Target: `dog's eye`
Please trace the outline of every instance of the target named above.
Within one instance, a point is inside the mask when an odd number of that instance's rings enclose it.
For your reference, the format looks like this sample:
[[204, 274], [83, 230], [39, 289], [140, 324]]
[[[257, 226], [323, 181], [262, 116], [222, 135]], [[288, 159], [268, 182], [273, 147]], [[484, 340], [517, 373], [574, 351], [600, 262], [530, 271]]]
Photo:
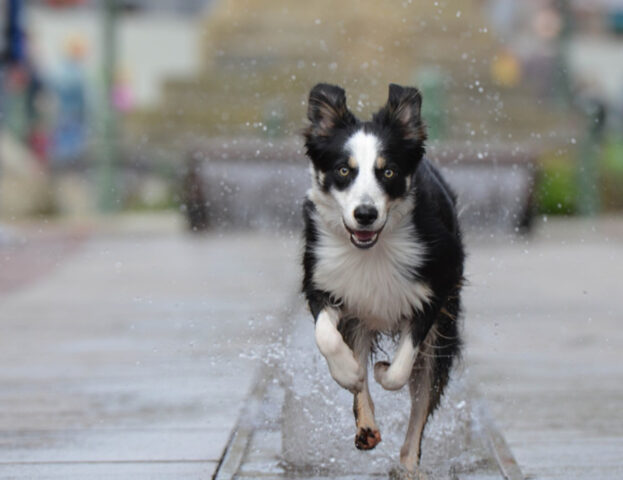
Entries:
[[384, 170], [384, 177], [390, 179], [388, 178], [392, 178], [395, 174], [394, 170], [388, 168]]
[[340, 176], [345, 177], [349, 175], [350, 171], [351, 170], [347, 167], [342, 167], [338, 169], [338, 172]]

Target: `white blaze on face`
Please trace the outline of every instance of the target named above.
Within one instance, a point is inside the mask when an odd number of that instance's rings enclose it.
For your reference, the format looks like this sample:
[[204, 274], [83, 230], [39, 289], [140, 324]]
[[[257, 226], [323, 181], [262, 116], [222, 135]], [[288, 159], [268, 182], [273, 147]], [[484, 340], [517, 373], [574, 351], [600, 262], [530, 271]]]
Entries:
[[343, 191], [335, 191], [334, 195], [342, 210], [342, 216], [348, 227], [354, 230], [358, 228], [358, 224], [354, 217], [354, 210], [361, 205], [367, 205], [375, 207], [378, 212], [378, 218], [370, 228], [372, 230], [380, 229], [386, 221], [388, 203], [386, 194], [379, 183], [375, 173], [376, 163], [380, 153], [380, 140], [374, 135], [360, 130], [351, 137], [346, 143], [345, 148], [350, 157], [349, 166], [357, 169], [357, 176], [351, 185]]

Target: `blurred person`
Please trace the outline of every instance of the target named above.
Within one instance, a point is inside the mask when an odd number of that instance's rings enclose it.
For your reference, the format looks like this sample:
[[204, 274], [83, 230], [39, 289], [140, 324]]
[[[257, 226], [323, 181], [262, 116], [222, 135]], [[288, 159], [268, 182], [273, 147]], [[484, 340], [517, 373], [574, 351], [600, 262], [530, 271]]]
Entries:
[[22, 63], [24, 59], [24, 37], [21, 25], [22, 2], [15, 0], [7, 0], [4, 4], [5, 22], [3, 31], [4, 41], [4, 49], [2, 53], [1, 71], [0, 78], [2, 82], [0, 86], [0, 104], [3, 123], [19, 137], [22, 137], [25, 127], [25, 116], [23, 95], [26, 78]]
[[131, 84], [131, 79], [129, 73], [124, 69], [116, 73], [112, 94], [112, 103], [116, 110], [121, 113], [125, 113], [131, 110], [134, 105], [134, 95]]
[[40, 161], [44, 163], [47, 156], [47, 130], [44, 119], [45, 115], [43, 98], [46, 94], [46, 86], [38, 66], [33, 50], [32, 38], [23, 33], [22, 38], [22, 46], [23, 52], [20, 58], [7, 62], [4, 69], [5, 73], [2, 79], [4, 92], [3, 111], [6, 117], [8, 127], [17, 138], [27, 145]]
[[84, 39], [78, 36], [72, 36], [67, 39], [64, 48], [65, 59], [55, 81], [57, 107], [53, 145], [53, 152], [54, 160], [62, 164], [72, 164], [78, 161], [83, 155], [86, 149], [87, 125], [87, 110], [86, 85], [83, 61], [87, 48]]
[[37, 54], [36, 44], [32, 35], [27, 36], [25, 67], [28, 78], [25, 93], [25, 109], [27, 121], [27, 134], [26, 141], [31, 150], [43, 165], [47, 164], [49, 140], [49, 130], [47, 122], [48, 113], [48, 86], [40, 69]]

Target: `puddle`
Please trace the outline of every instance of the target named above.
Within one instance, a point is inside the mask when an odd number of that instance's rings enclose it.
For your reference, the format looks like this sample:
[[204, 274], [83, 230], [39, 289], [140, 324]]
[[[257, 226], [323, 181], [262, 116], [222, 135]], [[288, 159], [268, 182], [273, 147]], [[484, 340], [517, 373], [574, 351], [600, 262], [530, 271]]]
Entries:
[[[372, 380], [371, 393], [375, 403], [377, 420], [383, 440], [374, 450], [366, 452], [357, 450], [354, 445], [355, 425], [352, 409], [352, 395], [337, 385], [331, 378], [324, 360], [315, 347], [313, 333], [313, 322], [307, 313], [299, 312], [289, 320], [290, 331], [284, 333], [280, 342], [274, 343], [263, 357], [269, 367], [265, 371], [266, 389], [259, 405], [252, 409], [243, 422], [254, 422], [255, 430], [239, 475], [252, 477], [272, 475], [276, 478], [327, 477], [386, 478], [389, 471], [398, 464], [400, 448], [406, 431], [410, 404], [408, 388], [397, 392], [387, 392]], [[457, 479], [466, 474], [483, 473], [499, 479], [499, 471], [486, 444], [478, 414], [479, 406], [469, 386], [468, 372], [459, 364], [452, 377], [441, 403], [426, 427], [423, 443], [422, 467], [436, 479]]]

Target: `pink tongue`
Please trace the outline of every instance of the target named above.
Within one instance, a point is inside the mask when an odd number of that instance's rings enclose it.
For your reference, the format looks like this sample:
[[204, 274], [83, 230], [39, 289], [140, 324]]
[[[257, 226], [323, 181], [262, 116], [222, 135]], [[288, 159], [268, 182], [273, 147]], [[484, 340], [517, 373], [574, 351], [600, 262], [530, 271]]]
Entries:
[[368, 231], [358, 231], [354, 232], [357, 239], [361, 241], [366, 241], [370, 240], [374, 237], [375, 233], [376, 232]]

